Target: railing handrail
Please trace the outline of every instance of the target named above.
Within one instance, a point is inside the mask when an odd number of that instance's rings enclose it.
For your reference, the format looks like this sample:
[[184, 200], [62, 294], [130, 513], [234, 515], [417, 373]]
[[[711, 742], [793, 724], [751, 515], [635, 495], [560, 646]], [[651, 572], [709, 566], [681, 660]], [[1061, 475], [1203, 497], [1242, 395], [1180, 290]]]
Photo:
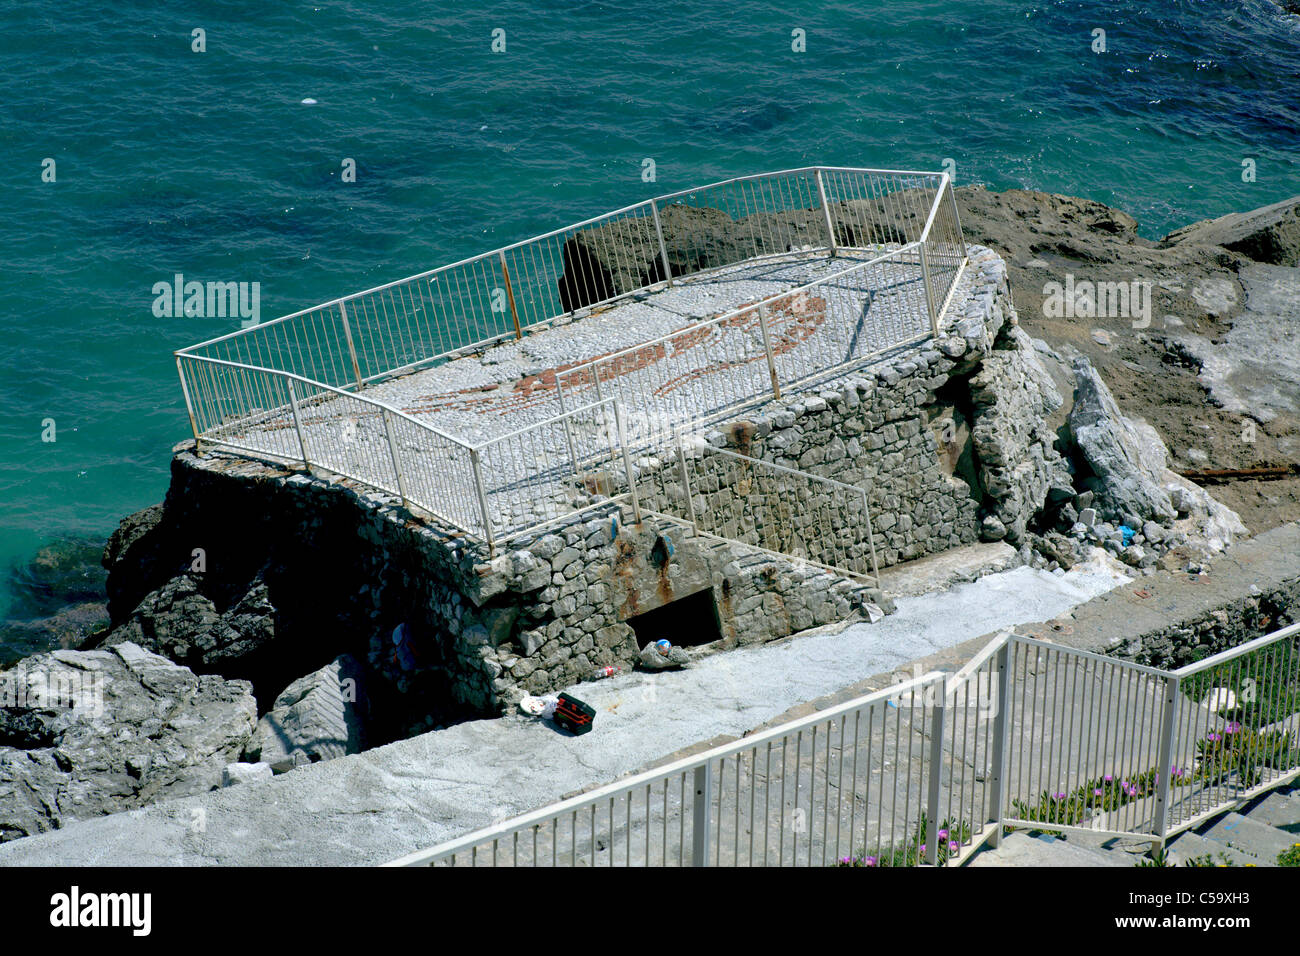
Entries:
[[418, 851], [384, 865], [389, 866], [414, 866], [431, 859], [453, 853], [462, 847], [468, 848], [493, 838], [495, 834], [521, 830], [567, 811], [585, 806], [640, 787], [647, 783], [655, 783], [708, 764], [715, 760], [743, 752], [770, 741], [779, 739], [842, 715], [922, 689], [945, 675], [939, 671], [933, 671], [881, 690], [872, 692], [831, 708], [768, 729], [678, 760], [664, 766], [641, 772], [511, 819], [505, 823], [487, 827], [423, 851]]
[[1222, 651], [1201, 660], [1193, 662], [1170, 672], [1172, 676], [1183, 677], [1216, 667], [1228, 661], [1268, 645], [1300, 633], [1300, 621], [1235, 647]]
[[[793, 475], [837, 488], [846, 492], [861, 493], [869, 491], [869, 487], [853, 485], [809, 472], [803, 472], [775, 462], [762, 460], [763, 467], [787, 474]], [[747, 460], [748, 456], [736, 453], [724, 448], [717, 448], [710, 446], [710, 453], [740, 460]]]
[[567, 419], [599, 407], [611, 406], [616, 403], [614, 398], [605, 398], [578, 407], [540, 421], [534, 422], [515, 430], [486, 439], [477, 445], [471, 446], [476, 450], [482, 450], [488, 447], [513, 438], [531, 431], [538, 430], [560, 423]]
[[178, 358], [282, 377], [303, 383], [322, 390], [331, 392], [343, 397], [370, 405], [399, 417], [412, 424], [468, 450], [482, 448], [441, 430], [435, 426], [417, 419], [393, 405], [373, 399], [358, 392], [341, 389], [295, 373], [198, 355], [178, 354]]
[[1012, 633], [1008, 636], [1008, 640], [1050, 651], [1067, 652], [1071, 655], [1104, 662], [1148, 676], [1165, 678], [1171, 676], [1172, 672], [1134, 662], [1064, 645]]
[[[269, 327], [310, 313], [422, 279], [456, 268], [506, 253], [529, 244], [557, 236], [574, 229], [579, 229], [609, 218], [684, 196], [740, 182], [811, 172], [849, 172], [874, 175], [915, 176], [940, 177], [939, 195], [949, 174], [941, 171], [894, 170], [858, 167], [806, 166], [734, 177], [653, 197], [490, 250], [363, 290], [342, 295], [244, 329], [239, 329], [177, 350], [172, 354], [181, 355], [263, 328]], [[931, 221], [938, 202], [931, 205]]]
[[920, 236], [917, 242], [923, 244], [928, 241], [930, 232], [940, 207], [946, 187], [950, 186], [950, 178], [947, 172], [943, 172], [940, 183], [936, 188], [936, 201], [931, 204], [929, 214]]
[[[1118, 830], [1083, 827], [1094, 832], [1160, 842], [1198, 822], [1230, 809], [1234, 801], [1220, 798], [1194, 819], [1171, 823], [1167, 815], [1173, 775], [1162, 770], [1174, 756], [1171, 735], [1181, 678], [1300, 634], [1298, 622], [1179, 669], [1166, 671], [1064, 645], [1053, 644], [1006, 631], [999, 634], [955, 674], [934, 670], [806, 716], [599, 787], [386, 863], [385, 866], [417, 866], [436, 862], [575, 812], [683, 775], [688, 771], [710, 773], [713, 762], [751, 751], [770, 741], [782, 739], [879, 703], [932, 688], [937, 684], [944, 700], [963, 682], [970, 680], [1004, 650], [1016, 644], [1053, 650], [1072, 657], [1101, 661], [1111, 666], [1163, 678], [1171, 690], [1158, 715], [1167, 739], [1157, 756], [1158, 806], [1154, 823], [1123, 825]], [[1040, 825], [1045, 829], [1080, 830], [1080, 825], [1053, 820], [1024, 820], [1007, 810], [1013, 804], [1008, 791], [994, 789], [999, 806], [989, 806], [984, 831], [963, 854], [963, 859], [985, 842], [999, 841], [1005, 820], [1016, 825]], [[920, 749], [921, 775], [942, 773], [945, 704], [935, 704], [932, 720], [939, 744]], [[993, 737], [1009, 732], [1014, 704], [999, 700]], [[1249, 795], [1284, 784], [1300, 775], [1300, 768], [1282, 769], [1279, 775], [1248, 790]], [[938, 821], [936, 799], [942, 788], [930, 776], [929, 820]], [[1128, 747], [1139, 757], [1150, 757], [1151, 742], [1140, 736], [1136, 746]], [[1069, 753], [1075, 740], [1053, 740]], [[973, 820], [985, 811], [972, 805], [969, 811]], [[1080, 722], [1079, 735], [1089, 732]], [[1074, 734], [1073, 720], [1066, 734]], [[1121, 763], [1127, 752], [1116, 754]], [[1129, 738], [1117, 738], [1128, 746]]]
[[[309, 450], [294, 400], [295, 383], [311, 393], [356, 399], [385, 419], [393, 471], [403, 504], [415, 503], [435, 512], [427, 489], [409, 498], [406, 489], [415, 447], [403, 452], [391, 430], [394, 420], [471, 455], [563, 421], [573, 463], [577, 467], [569, 427], [575, 413], [565, 410], [564, 384], [576, 374], [667, 341], [692, 329], [717, 327], [740, 316], [762, 311], [817, 288], [833, 288], [853, 275], [868, 275], [871, 269], [890, 263], [906, 266], [905, 258], [918, 253], [922, 270], [932, 334], [937, 333], [938, 323], [924, 240], [915, 239], [888, 250], [892, 243], [867, 241], [882, 236], [880, 229], [893, 230], [887, 235], [913, 235], [917, 215], [930, 206], [925, 229], [932, 227], [939, 208], [951, 200], [951, 182], [946, 173], [849, 167], [808, 166], [792, 169], [739, 176], [654, 197], [536, 236], [366, 290], [353, 293], [173, 352], [198, 450], [207, 439], [241, 453], [256, 449], [257, 442], [235, 441], [241, 423], [251, 429], [263, 427], [278, 414], [287, 419], [291, 407], [301, 455], [292, 459], [346, 476], [371, 466], [350, 461], [348, 452], [324, 442]], [[666, 281], [671, 286], [675, 275], [699, 275], [776, 255], [767, 250], [784, 246], [786, 254], [823, 251], [835, 256], [841, 247], [866, 255], [867, 259], [759, 300], [567, 369], [555, 368], [555, 392], [560, 414], [477, 442], [423, 420], [363, 391], [367, 384], [486, 347], [510, 336], [494, 320], [481, 324], [488, 303], [474, 297], [483, 293], [485, 280], [499, 269], [517, 339], [536, 327], [543, 327], [562, 314], [607, 303]], [[718, 264], [672, 266], [665, 246], [660, 210], [684, 197], [702, 195], [700, 209], [719, 209], [736, 223], [757, 216], [823, 209], [826, 218], [809, 237], [814, 244], [807, 247], [779, 230], [765, 235], [762, 225], [745, 242], [754, 242], [752, 251], [746, 245], [721, 256]], [[636, 271], [629, 282], [604, 279], [596, 291], [574, 293], [572, 283], [590, 283], [592, 279], [570, 261], [568, 246], [550, 248], [552, 237], [580, 235], [584, 226], [631, 222], [617, 217], [636, 211], [634, 242], [658, 239], [658, 257], [651, 252], [650, 272]], [[505, 254], [532, 244], [536, 254], [547, 256], [540, 271], [522, 262], [530, 287], [527, 323], [520, 321]], [[845, 246], [838, 241], [823, 173], [854, 174], [859, 178], [835, 183], [835, 206], [858, 202], [871, 203], [867, 210], [847, 212], [857, 245]], [[483, 515], [470, 525], [460, 518], [451, 523], [474, 536], [479, 525], [490, 553], [496, 545], [483, 488], [483, 475], [475, 471], [473, 483]], [[717, 196], [712, 192], [732, 183], [775, 182], [774, 188], [739, 189], [739, 196]], [[765, 327], [763, 337], [774, 396], [781, 396], [772, 345]], [[517, 519], [498, 528], [504, 539], [526, 533], [535, 527]], [[443, 272], [455, 278], [431, 294], [417, 283], [425, 278], [432, 282]], [[278, 402], [274, 389], [257, 383], [264, 373], [263, 383], [282, 382], [289, 386], [289, 402]], [[943, 276], [950, 295], [964, 265], [964, 260]], [[889, 198], [921, 189], [922, 197], [893, 204]], [[576, 411], [581, 415], [602, 404], [597, 380], [597, 400]], [[264, 447], [261, 453], [285, 459], [282, 448]], [[746, 392], [739, 405], [760, 401], [759, 395]], [[388, 297], [381, 295], [387, 290], [414, 283], [410, 288]], [[231, 375], [203, 374], [203, 368], [231, 370]], [[467, 278], [453, 271], [468, 264], [473, 268]], [[470, 298], [462, 300], [462, 279], [467, 279]], [[808, 376], [792, 375], [790, 384], [808, 382]], [[523, 482], [542, 481], [539, 476], [524, 473]], [[816, 246], [824, 228], [828, 245]], [[638, 404], [623, 397], [623, 406], [635, 408]], [[625, 446], [626, 437], [620, 427], [618, 443]], [[688, 242], [693, 234], [689, 227], [682, 238]], [[811, 188], [811, 175], [816, 174], [816, 193]], [[613, 407], [618, 418], [621, 407], [616, 401]], [[382, 481], [374, 487], [391, 491]], [[189, 366], [187, 362], [204, 362], [204, 366]], [[502, 312], [493, 301], [491, 312]], [[297, 325], [281, 324], [301, 318]], [[857, 356], [863, 362], [872, 356]]]

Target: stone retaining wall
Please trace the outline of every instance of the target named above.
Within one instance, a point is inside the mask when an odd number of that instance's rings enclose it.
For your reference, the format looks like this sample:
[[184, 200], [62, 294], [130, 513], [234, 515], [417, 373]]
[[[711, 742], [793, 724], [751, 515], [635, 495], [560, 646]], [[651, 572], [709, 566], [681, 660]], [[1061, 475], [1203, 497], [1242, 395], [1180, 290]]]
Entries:
[[[197, 458], [184, 447], [174, 457], [172, 483], [161, 519], [168, 531], [158, 566], [185, 568], [195, 547], [204, 550], [205, 571], [187, 571], [148, 593], [114, 629], [109, 641], [134, 640], [183, 659], [194, 668], [240, 673], [218, 646], [195, 644], [245, 605], [242, 592], [256, 589], [277, 612], [275, 627], [247, 639], [277, 646], [276, 661], [306, 672], [346, 652], [366, 659], [372, 672], [370, 714], [407, 712], [385, 736], [402, 735], [459, 717], [493, 713], [525, 692], [548, 692], [579, 682], [603, 665], [633, 666], [639, 649], [627, 619], [703, 589], [712, 592], [725, 647], [760, 642], [856, 615], [867, 602], [888, 603], [870, 587], [707, 538], [691, 539], [677, 524], [650, 521], [633, 527], [613, 503], [486, 562], [479, 550], [448, 530], [415, 520], [387, 496], [220, 454]], [[179, 592], [211, 598], [209, 620], [176, 620], [177, 602], [157, 598]], [[305, 620], [298, 608], [314, 602], [327, 610], [333, 626]], [[253, 658], [266, 646], [243, 648]]]
[[[331, 481], [218, 453], [198, 458], [184, 445], [175, 456], [172, 485], [162, 516], [163, 540], [122, 549], [114, 558], [115, 632], [202, 669], [259, 680], [259, 673], [242, 674], [210, 641], [226, 625], [259, 654], [277, 686], [258, 686], [259, 698], [273, 697], [291, 680], [348, 652], [368, 662], [371, 714], [389, 725], [372, 733], [380, 741], [461, 717], [496, 712], [526, 692], [541, 693], [572, 685], [603, 665], [633, 666], [639, 649], [629, 620], [683, 596], [709, 591], [724, 647], [760, 642], [861, 614], [869, 603], [890, 609], [886, 597], [860, 583], [708, 538], [693, 538], [678, 524], [657, 519], [630, 527], [628, 511], [608, 503], [547, 531], [518, 541], [493, 560], [453, 530], [408, 514], [395, 499], [339, 479]], [[868, 489], [881, 566], [986, 538], [1017, 540], [1053, 483], [1070, 483], [1043, 420], [1060, 403], [1015, 320], [1003, 262], [987, 249], [971, 248], [971, 262], [939, 339], [888, 358], [875, 366], [783, 398], [708, 433], [707, 442]], [[207, 619], [201, 635], [176, 617], [173, 592], [200, 604]], [[253, 633], [231, 616], [252, 606], [272, 607], [275, 626]], [[207, 549], [206, 570], [185, 570], [194, 548]]]
[[1300, 578], [1274, 586], [1257, 594], [1247, 594], [1211, 610], [1198, 618], [1178, 621], [1126, 641], [1110, 652], [1114, 655], [1163, 669], [1176, 669], [1237, 646], [1293, 623], [1300, 604]]
[[[1017, 326], [1004, 262], [988, 249], [972, 248], [969, 273], [944, 324], [945, 335], [867, 369], [833, 379], [815, 389], [772, 402], [707, 436], [709, 444], [866, 489], [881, 567], [985, 539], [1018, 541], [1053, 486], [1072, 496], [1071, 478], [1045, 420], [1063, 403], [1026, 336]], [[853, 557], [865, 558], [865, 541]], [[854, 509], [852, 498], [837, 507]]]

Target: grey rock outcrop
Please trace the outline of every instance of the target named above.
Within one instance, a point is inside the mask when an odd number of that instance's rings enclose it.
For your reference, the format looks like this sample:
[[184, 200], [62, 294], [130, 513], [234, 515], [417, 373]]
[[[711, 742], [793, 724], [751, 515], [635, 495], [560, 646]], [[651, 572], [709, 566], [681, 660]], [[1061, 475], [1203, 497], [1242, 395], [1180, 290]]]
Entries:
[[971, 382], [971, 393], [977, 414], [972, 436], [980, 467], [980, 477], [993, 512], [982, 522], [981, 535], [986, 540], [1020, 541], [1028, 522], [1043, 505], [1052, 487], [1071, 487], [1071, 477], [1063, 459], [1054, 447], [1055, 436], [1046, 423], [1063, 401], [1025, 333], [1013, 325], [1005, 334], [1005, 343], [1016, 346], [991, 351]]
[[1167, 471], [1167, 452], [1156, 431], [1144, 422], [1127, 418], [1122, 414], [1101, 377], [1084, 357], [1074, 362], [1076, 389], [1069, 422], [1072, 438], [1094, 475], [1089, 481], [1097, 509], [1103, 517], [1119, 521], [1125, 513], [1132, 512], [1142, 519], [1167, 524], [1174, 520], [1176, 512], [1162, 483]]
[[183, 574], [172, 579], [155, 591], [148, 594], [126, 621], [106, 638], [105, 643], [111, 645], [129, 641], [195, 669], [221, 671], [225, 666], [271, 644], [275, 640], [274, 609], [270, 602], [265, 583], [258, 578], [244, 596], [223, 612], [219, 612], [213, 600], [201, 591], [198, 580], [193, 575]]
[[1237, 514], [1202, 488], [1166, 467], [1168, 452], [1156, 431], [1144, 422], [1123, 416], [1101, 377], [1084, 357], [1074, 361], [1076, 388], [1069, 423], [1074, 445], [1093, 473], [1087, 480], [1099, 514], [1116, 524], [1124, 523], [1142, 532], [1147, 543], [1164, 545], [1175, 536], [1165, 534], [1162, 528], [1173, 528], [1193, 554], [1207, 555], [1219, 552], [1248, 531]]
[[1195, 223], [1177, 230], [1165, 237], [1166, 244], [1196, 243], [1220, 246], [1242, 254], [1257, 262], [1285, 266], [1300, 266], [1300, 197], [1293, 198], [1244, 213], [1235, 213]]
[[203, 792], [221, 785], [223, 768], [237, 758], [255, 728], [257, 709], [249, 684], [212, 675], [201, 676], [128, 642], [110, 648], [90, 651], [56, 651], [27, 659], [0, 675], [0, 799], [0, 842], [62, 827], [67, 822], [135, 808], [157, 800]]
[[302, 763], [326, 760], [362, 751], [365, 743], [361, 665], [351, 655], [342, 655], [327, 666], [295, 681], [276, 698], [274, 706], [258, 723], [252, 739], [245, 752], [246, 760], [268, 764], [277, 773], [286, 771]]
[[170, 573], [162, 545], [168, 534], [164, 505], [157, 504], [123, 518], [102, 549], [101, 564], [109, 572], [106, 584], [109, 611], [115, 622], [123, 619], [149, 590]]
[[261, 762], [254, 763], [238, 762], [227, 765], [224, 769], [222, 775], [222, 786], [227, 787], [269, 779], [273, 776], [273, 769], [269, 764]]

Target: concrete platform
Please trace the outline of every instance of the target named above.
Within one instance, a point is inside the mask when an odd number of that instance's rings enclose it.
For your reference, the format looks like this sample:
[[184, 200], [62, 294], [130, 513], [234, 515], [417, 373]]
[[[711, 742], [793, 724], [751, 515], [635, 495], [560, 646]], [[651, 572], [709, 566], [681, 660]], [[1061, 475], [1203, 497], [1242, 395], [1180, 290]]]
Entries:
[[1053, 618], [1115, 585], [1119, 579], [1097, 570], [1060, 576], [1021, 567], [943, 592], [899, 599], [896, 613], [875, 624], [825, 629], [764, 646], [708, 656], [681, 673], [634, 674], [574, 688], [598, 710], [594, 732], [578, 739], [520, 717], [470, 722], [330, 762], [308, 766], [262, 783], [235, 787], [78, 824], [63, 830], [0, 845], [0, 865], [332, 865], [381, 863], [636, 771], [703, 742], [735, 737], [821, 697], [950, 646], [1026, 622]]

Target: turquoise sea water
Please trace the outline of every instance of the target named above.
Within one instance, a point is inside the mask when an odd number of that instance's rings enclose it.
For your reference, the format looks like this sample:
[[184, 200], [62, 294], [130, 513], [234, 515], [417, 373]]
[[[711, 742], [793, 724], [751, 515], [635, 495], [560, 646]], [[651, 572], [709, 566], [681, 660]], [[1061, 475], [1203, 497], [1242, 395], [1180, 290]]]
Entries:
[[[62, 535], [107, 535], [119, 517], [162, 498], [171, 446], [189, 435], [171, 350], [236, 328], [232, 319], [155, 318], [152, 287], [179, 272], [192, 279], [260, 282], [264, 319], [503, 244], [657, 194], [737, 174], [816, 163], [934, 169], [954, 159], [957, 181], [1074, 193], [1117, 205], [1136, 215], [1151, 238], [1194, 220], [1300, 194], [1300, 21], [1266, 0], [1182, 0], [1018, 3], [1011, 0], [834, 0], [812, 3], [508, 0], [480, 13], [428, 1], [257, 3], [229, 0], [192, 5], [66, 1], [7, 4], [0, 32], [0, 155], [5, 173], [0, 234], [0, 567], [28, 557], [44, 542]], [[357, 182], [340, 182], [343, 158], [356, 159]], [[1241, 182], [1242, 158], [1257, 162], [1257, 182]], [[658, 182], [641, 182], [644, 158], [656, 160]], [[193, 28], [206, 30], [206, 53], [191, 52]], [[1107, 33], [1107, 54], [1090, 50], [1096, 28]], [[56, 183], [40, 181], [46, 157], [56, 160]], [[492, 32], [505, 29], [506, 52], [492, 53]], [[790, 49], [794, 29], [806, 32], [807, 52]], [[42, 442], [44, 420], [54, 419], [57, 441]]]

